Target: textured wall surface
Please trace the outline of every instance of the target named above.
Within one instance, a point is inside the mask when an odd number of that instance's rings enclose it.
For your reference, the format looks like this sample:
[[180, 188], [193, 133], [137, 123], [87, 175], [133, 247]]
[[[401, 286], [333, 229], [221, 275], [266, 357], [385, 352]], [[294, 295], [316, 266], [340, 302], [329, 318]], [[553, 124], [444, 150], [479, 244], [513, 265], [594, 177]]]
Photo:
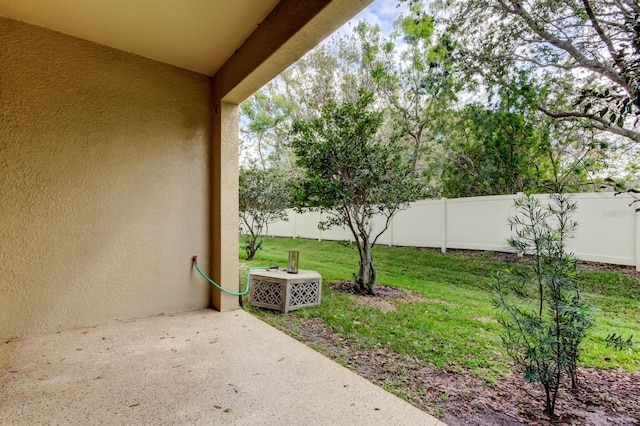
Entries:
[[210, 289], [191, 269], [190, 256], [198, 253], [205, 269], [209, 270], [209, 143], [211, 136], [211, 82], [206, 77], [41, 28], [0, 17], [0, 338], [8, 338], [112, 321], [191, 309], [208, 306]]
[[[214, 105], [214, 121], [212, 187], [212, 236], [211, 245], [214, 256], [211, 260], [215, 282], [225, 283], [225, 287], [232, 291], [239, 291], [239, 282], [238, 251], [239, 247], [238, 234], [238, 220], [239, 214], [238, 193], [239, 189], [238, 174], [238, 140], [239, 130], [238, 113], [239, 107], [235, 104], [223, 102]], [[212, 304], [215, 309], [222, 311], [238, 309], [238, 297], [215, 291], [212, 294]]]

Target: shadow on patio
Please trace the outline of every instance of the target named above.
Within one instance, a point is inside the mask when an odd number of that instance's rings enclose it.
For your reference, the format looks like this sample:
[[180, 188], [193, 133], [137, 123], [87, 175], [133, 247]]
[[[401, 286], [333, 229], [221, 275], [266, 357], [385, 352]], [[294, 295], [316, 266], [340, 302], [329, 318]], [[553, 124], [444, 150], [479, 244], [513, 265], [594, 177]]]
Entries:
[[0, 424], [306, 424], [387, 424], [444, 425], [437, 420], [243, 311], [217, 312], [208, 309], [117, 323], [0, 343]]

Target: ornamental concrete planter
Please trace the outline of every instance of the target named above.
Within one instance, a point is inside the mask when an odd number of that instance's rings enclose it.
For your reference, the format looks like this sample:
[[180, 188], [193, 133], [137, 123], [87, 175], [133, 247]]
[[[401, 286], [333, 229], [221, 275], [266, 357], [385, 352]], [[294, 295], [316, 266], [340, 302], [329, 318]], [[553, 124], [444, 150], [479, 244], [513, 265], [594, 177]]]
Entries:
[[307, 307], [320, 306], [321, 300], [322, 278], [318, 272], [305, 270], [299, 270], [297, 274], [290, 274], [285, 271], [277, 270], [252, 271], [250, 281], [250, 290], [249, 305], [287, 312]]

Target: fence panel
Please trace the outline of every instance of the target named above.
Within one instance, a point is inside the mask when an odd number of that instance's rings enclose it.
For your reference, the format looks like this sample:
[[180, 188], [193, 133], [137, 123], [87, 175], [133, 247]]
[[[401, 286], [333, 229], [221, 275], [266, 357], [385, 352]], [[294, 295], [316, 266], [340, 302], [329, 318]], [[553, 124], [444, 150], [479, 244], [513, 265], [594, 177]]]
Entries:
[[[335, 226], [327, 230], [322, 231], [322, 239], [328, 240], [339, 241], [352, 241], [353, 239], [351, 232], [348, 228], [339, 226]], [[325, 213], [322, 218], [329, 216]]]
[[[447, 248], [502, 251], [510, 251], [505, 240], [512, 235], [507, 219], [515, 215], [513, 202], [517, 195], [476, 197], [452, 199], [424, 200], [411, 203], [409, 209], [397, 213], [388, 230], [377, 240], [379, 244], [406, 246]], [[579, 204], [573, 217], [578, 223], [578, 227], [568, 246], [579, 259], [591, 261], [624, 265], [636, 265], [636, 269], [640, 270], [640, 216], [636, 211], [636, 206], [629, 206], [631, 198], [622, 196], [614, 197], [613, 193], [585, 193], [569, 195]], [[289, 209], [289, 221], [272, 224], [269, 229], [269, 235], [334, 240], [353, 240], [349, 229], [337, 227], [327, 231], [319, 231], [316, 226], [321, 219], [320, 213], [314, 212], [299, 214]], [[373, 230], [379, 231], [384, 225], [384, 217], [376, 216]], [[543, 203], [548, 202], [549, 196], [537, 195]]]
[[305, 238], [312, 239], [322, 239], [322, 232], [318, 228], [318, 224], [321, 220], [321, 214], [318, 212], [308, 212], [301, 214], [297, 214], [295, 219], [296, 221], [296, 235], [281, 235], [284, 236], [288, 236]]
[[423, 247], [442, 247], [444, 239], [444, 215], [443, 202], [440, 200], [425, 200], [411, 203], [409, 208], [398, 213], [395, 217], [393, 223], [393, 245]]
[[502, 196], [474, 197], [452, 199], [448, 199], [446, 205], [446, 248], [483, 250], [510, 251], [505, 240], [511, 235], [508, 218], [514, 215], [513, 201], [516, 195]]
[[292, 209], [286, 209], [287, 217], [287, 221], [282, 220], [268, 225], [268, 230], [267, 234], [271, 236], [290, 236], [292, 237], [296, 235], [296, 212]]
[[638, 248], [635, 244], [640, 244], [637, 240], [635, 235], [636, 221], [636, 214], [634, 206], [629, 206], [630, 201], [629, 197], [619, 196], [614, 197], [613, 193], [590, 193], [586, 194], [573, 194], [571, 198], [577, 202], [577, 211], [573, 218], [578, 224], [575, 234], [568, 242], [568, 248], [575, 253], [578, 258], [583, 260], [625, 265], [636, 265], [635, 253]]

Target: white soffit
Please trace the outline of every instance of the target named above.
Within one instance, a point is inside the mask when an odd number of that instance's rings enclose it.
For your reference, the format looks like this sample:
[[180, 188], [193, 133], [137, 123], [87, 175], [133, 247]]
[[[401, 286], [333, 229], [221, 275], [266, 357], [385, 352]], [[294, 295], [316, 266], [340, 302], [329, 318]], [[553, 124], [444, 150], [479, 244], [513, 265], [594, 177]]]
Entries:
[[280, 0], [0, 0], [0, 15], [67, 34], [207, 75], [213, 75], [267, 16]]

